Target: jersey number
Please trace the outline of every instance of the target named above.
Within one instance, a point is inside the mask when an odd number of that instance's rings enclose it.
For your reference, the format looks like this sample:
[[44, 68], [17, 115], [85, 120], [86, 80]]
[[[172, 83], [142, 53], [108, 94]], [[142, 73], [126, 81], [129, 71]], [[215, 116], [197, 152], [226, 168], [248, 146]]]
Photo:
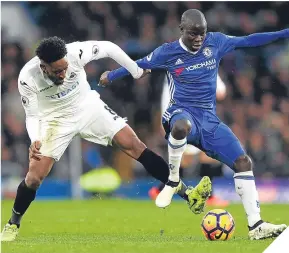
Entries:
[[80, 58], [81, 59], [83, 52], [84, 51], [80, 49], [79, 59]]
[[113, 115], [114, 115], [113, 119], [115, 120], [120, 117], [110, 108], [106, 105], [104, 107], [107, 111]]

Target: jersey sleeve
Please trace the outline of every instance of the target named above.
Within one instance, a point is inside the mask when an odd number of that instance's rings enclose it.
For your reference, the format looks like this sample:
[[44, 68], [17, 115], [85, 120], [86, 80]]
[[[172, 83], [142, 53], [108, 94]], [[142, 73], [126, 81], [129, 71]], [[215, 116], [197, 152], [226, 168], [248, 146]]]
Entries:
[[75, 45], [73, 47], [77, 54], [78, 60], [80, 67], [84, 67], [88, 63], [91, 61], [109, 57], [111, 58], [130, 72], [134, 78], [140, 78], [144, 71], [140, 68], [138, 66], [120, 47], [113, 43], [109, 41], [86, 41], [84, 42], [75, 42]]
[[166, 68], [167, 54], [167, 44], [165, 44], [161, 46], [155, 49], [155, 50], [145, 57], [137, 61], [138, 65], [143, 68], [146, 69], [164, 69]]
[[247, 36], [243, 36], [239, 37], [226, 35], [222, 33], [213, 33], [215, 34], [215, 38], [219, 48], [220, 56], [222, 56], [231, 51], [237, 48], [246, 47], [255, 47], [265, 45], [282, 38], [289, 38], [289, 29], [285, 29], [283, 30], [274, 32], [260, 33], [255, 33]]
[[21, 97], [22, 104], [25, 111], [27, 117], [38, 117], [38, 105], [37, 94], [35, 89], [33, 86], [33, 81], [25, 79], [25, 77], [23, 78], [24, 77], [20, 75], [18, 81], [18, 87]]
[[25, 77], [23, 74], [20, 74], [18, 80], [18, 87], [21, 97], [22, 104], [25, 111], [26, 117], [26, 128], [29, 136], [32, 142], [36, 140], [39, 140], [39, 117], [38, 104], [38, 100], [36, 90], [34, 86], [33, 80]]
[[[137, 65], [142, 68], [145, 69], [166, 69], [167, 55], [167, 44], [165, 44], [161, 46], [155, 49], [155, 50], [145, 57], [136, 61]], [[123, 77], [127, 75], [129, 75], [128, 71], [123, 68], [120, 68], [109, 72], [108, 76], [108, 80], [111, 82], [115, 80]]]

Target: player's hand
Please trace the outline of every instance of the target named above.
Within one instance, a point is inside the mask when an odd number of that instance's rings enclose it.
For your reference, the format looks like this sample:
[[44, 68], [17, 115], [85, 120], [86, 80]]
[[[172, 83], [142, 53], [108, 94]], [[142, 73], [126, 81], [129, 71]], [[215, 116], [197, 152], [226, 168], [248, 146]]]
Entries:
[[105, 87], [110, 83], [108, 79], [108, 73], [111, 71], [105, 71], [101, 76], [99, 82], [99, 86], [104, 87]]
[[42, 157], [42, 155], [40, 151], [39, 151], [41, 147], [41, 142], [39, 141], [35, 141], [30, 145], [29, 150], [29, 160], [34, 159], [38, 161], [40, 161]]
[[226, 90], [222, 90], [218, 91], [217, 89], [216, 95], [217, 101], [223, 101], [226, 97], [227, 93]]
[[139, 78], [141, 78], [151, 73], [151, 70], [149, 69], [143, 69], [143, 73], [141, 77]]

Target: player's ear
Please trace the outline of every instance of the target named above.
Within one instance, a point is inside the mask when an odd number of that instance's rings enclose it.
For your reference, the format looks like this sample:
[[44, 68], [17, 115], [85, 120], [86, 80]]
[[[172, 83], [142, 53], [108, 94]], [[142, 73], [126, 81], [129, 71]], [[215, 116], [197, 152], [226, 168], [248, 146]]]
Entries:
[[183, 34], [183, 28], [182, 24], [179, 25], [180, 31], [180, 33]]
[[47, 73], [47, 70], [45, 65], [44, 64], [40, 64], [40, 67], [44, 73]]

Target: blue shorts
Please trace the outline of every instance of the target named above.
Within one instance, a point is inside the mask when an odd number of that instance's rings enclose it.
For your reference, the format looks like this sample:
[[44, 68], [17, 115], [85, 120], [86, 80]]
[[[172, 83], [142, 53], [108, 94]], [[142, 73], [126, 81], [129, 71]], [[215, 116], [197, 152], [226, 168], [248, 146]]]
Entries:
[[214, 110], [210, 110], [201, 108], [184, 108], [174, 105], [167, 109], [167, 111], [163, 114], [162, 123], [166, 133], [166, 140], [175, 122], [182, 119], [189, 120], [191, 123], [192, 127], [191, 131], [187, 137], [188, 144], [191, 144], [203, 151], [210, 157], [215, 159], [227, 165], [234, 170], [234, 163], [238, 157], [245, 154], [245, 152], [239, 140], [227, 125], [222, 122], [217, 116]]

